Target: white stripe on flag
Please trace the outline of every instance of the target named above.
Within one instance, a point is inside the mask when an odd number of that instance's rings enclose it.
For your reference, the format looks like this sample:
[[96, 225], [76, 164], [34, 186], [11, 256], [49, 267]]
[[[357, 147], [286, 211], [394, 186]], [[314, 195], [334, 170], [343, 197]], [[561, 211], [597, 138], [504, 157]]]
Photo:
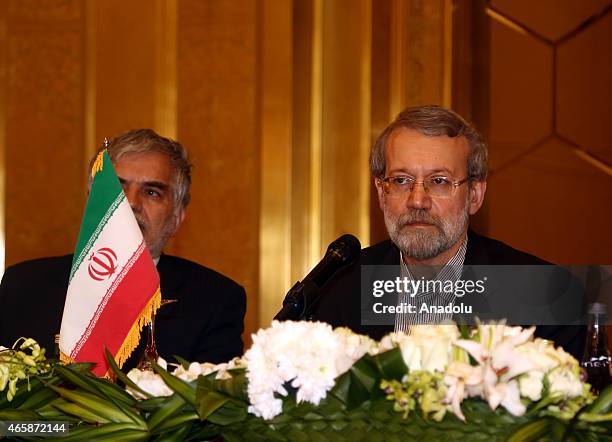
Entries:
[[88, 256], [84, 259], [72, 278], [68, 289], [61, 328], [61, 349], [64, 354], [69, 355], [86, 330], [111, 285], [142, 242], [142, 235], [127, 199], [124, 199], [104, 228], [92, 248], [90, 255], [103, 247], [110, 247], [117, 256], [116, 270], [112, 276], [102, 281], [94, 280], [89, 274], [88, 268], [90, 263]]

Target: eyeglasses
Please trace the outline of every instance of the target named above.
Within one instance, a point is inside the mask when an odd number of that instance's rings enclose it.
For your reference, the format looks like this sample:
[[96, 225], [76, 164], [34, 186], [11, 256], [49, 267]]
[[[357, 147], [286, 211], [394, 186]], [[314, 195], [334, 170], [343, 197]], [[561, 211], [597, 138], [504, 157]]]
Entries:
[[420, 181], [408, 176], [394, 176], [376, 180], [382, 188], [385, 194], [393, 197], [405, 195], [409, 194], [414, 188], [415, 184], [422, 184], [426, 193], [431, 197], [442, 198], [447, 198], [452, 197], [457, 187], [469, 181], [469, 177], [456, 181], [454, 181], [449, 178], [441, 176], [432, 176]]

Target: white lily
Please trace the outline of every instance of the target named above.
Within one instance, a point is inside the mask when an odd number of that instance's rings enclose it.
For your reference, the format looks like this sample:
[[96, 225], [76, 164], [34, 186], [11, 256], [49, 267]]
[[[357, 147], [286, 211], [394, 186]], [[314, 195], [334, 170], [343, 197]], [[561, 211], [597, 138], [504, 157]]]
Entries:
[[455, 342], [456, 346], [465, 350], [477, 361], [482, 371], [482, 387], [480, 391], [483, 398], [487, 400], [490, 407], [495, 410], [500, 404], [514, 415], [524, 415], [525, 408], [520, 401], [520, 395], [519, 384], [514, 379], [518, 376], [537, 368], [537, 364], [526, 353], [519, 351], [520, 346], [529, 341], [532, 337], [535, 327], [523, 330], [517, 327], [508, 327], [503, 324], [496, 324], [492, 325], [479, 325], [476, 340], [459, 340]]
[[445, 372], [444, 381], [447, 387], [447, 394], [444, 402], [450, 405], [453, 412], [457, 417], [464, 421], [465, 419], [460, 406], [461, 402], [466, 398], [472, 396], [480, 396], [483, 380], [483, 372], [481, 366], [472, 366], [468, 363], [456, 361], [450, 364]]

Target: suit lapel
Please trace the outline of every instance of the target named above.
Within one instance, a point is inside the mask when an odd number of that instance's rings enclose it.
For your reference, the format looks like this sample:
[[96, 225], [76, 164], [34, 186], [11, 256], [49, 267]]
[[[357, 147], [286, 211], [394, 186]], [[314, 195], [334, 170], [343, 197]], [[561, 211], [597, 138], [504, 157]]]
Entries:
[[172, 258], [162, 254], [157, 265], [157, 269], [160, 276], [160, 287], [162, 295], [162, 299], [167, 300], [176, 300], [177, 302], [167, 304], [161, 307], [157, 314], [157, 319], [164, 319], [172, 317], [176, 315], [183, 297], [183, 292], [181, 292], [181, 287], [184, 283], [185, 277], [182, 272], [180, 266], [174, 265]]
[[[470, 229], [468, 232], [468, 242], [461, 279], [465, 281], [475, 281], [483, 278], [485, 275], [480, 274], [473, 266], [490, 265], [491, 261], [483, 242], [482, 237]], [[490, 286], [485, 286], [485, 294], [474, 293], [466, 294], [460, 301], [466, 306], [472, 306], [472, 314], [466, 314], [454, 315], [453, 319], [459, 323], [473, 323], [475, 316], [482, 317], [491, 313], [491, 307], [486, 297], [493, 295], [495, 288]]]
[[162, 299], [177, 299], [180, 286], [183, 284], [185, 278], [181, 273], [181, 269], [173, 264], [171, 258], [162, 254], [157, 265], [157, 269], [160, 276], [160, 283], [162, 294]]
[[469, 229], [468, 232], [468, 240], [464, 265], [487, 265], [491, 264], [491, 260], [486, 248], [483, 243], [482, 237], [474, 232], [473, 230]]

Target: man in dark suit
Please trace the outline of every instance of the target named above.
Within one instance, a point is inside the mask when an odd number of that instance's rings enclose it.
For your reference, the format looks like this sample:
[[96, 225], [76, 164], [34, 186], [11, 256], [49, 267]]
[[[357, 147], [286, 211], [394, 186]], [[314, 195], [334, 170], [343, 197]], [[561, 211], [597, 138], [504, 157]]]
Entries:
[[[316, 305], [312, 306], [310, 318], [339, 326], [347, 326], [355, 331], [378, 339], [392, 331], [409, 331], [410, 327], [425, 323], [436, 323], [458, 318], [455, 314], [447, 313], [437, 316], [419, 312], [393, 314], [394, 324], [367, 322], [367, 311], [371, 306], [360, 302], [362, 268], [366, 266], [393, 265], [403, 277], [413, 280], [422, 278], [456, 281], [465, 277], [464, 266], [481, 265], [541, 265], [547, 263], [539, 258], [514, 249], [500, 242], [477, 234], [469, 229], [469, 217], [477, 212], [482, 205], [486, 189], [487, 165], [487, 148], [476, 129], [452, 111], [436, 106], [421, 106], [406, 109], [384, 130], [375, 143], [371, 152], [370, 165], [390, 239], [363, 250], [356, 262], [341, 271], [324, 287]], [[577, 357], [581, 356], [585, 338], [585, 327], [542, 324], [536, 329], [536, 335], [553, 340]], [[435, 291], [422, 292], [415, 298], [433, 305], [453, 304], [458, 301], [454, 294]]]
[[[160, 275], [162, 299], [177, 301], [161, 307], [156, 316], [155, 327], [156, 344], [160, 355], [171, 361], [173, 354], [192, 361], [220, 363], [242, 354], [243, 348], [241, 337], [246, 306], [246, 296], [243, 288], [232, 280], [212, 270], [185, 259], [161, 254], [167, 242], [178, 230], [185, 216], [185, 210], [189, 201], [191, 177], [187, 153], [181, 144], [163, 137], [148, 129], [130, 131], [113, 139], [108, 146], [109, 154]], [[32, 337], [47, 349], [48, 355], [54, 352], [54, 336], [59, 332], [72, 260], [72, 255], [23, 262], [7, 269], [0, 285], [0, 344], [8, 346], [21, 336]], [[147, 333], [143, 333], [140, 344], [125, 365], [125, 370], [133, 367], [142, 354]]]

